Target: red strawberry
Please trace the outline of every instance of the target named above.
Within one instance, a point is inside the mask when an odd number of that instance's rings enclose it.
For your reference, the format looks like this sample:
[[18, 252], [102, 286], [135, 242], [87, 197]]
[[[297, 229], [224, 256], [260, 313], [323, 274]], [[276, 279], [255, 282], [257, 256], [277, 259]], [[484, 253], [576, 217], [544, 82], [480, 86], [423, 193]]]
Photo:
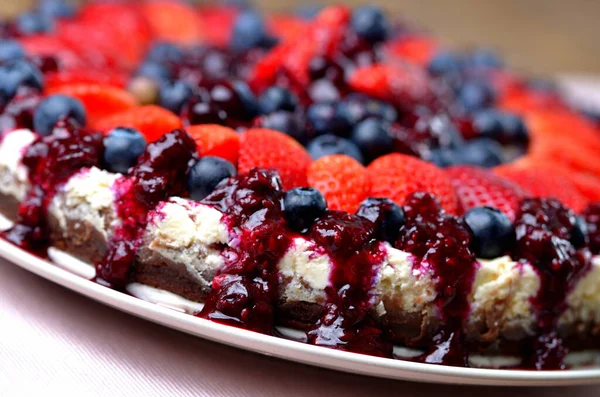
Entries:
[[401, 36], [401, 38], [389, 42], [386, 46], [386, 50], [390, 55], [399, 57], [402, 59], [421, 66], [426, 66], [439, 47], [439, 43], [431, 37], [425, 36]]
[[308, 169], [308, 184], [317, 189], [323, 194], [327, 201], [329, 209], [346, 211], [353, 213], [359, 208], [361, 202], [367, 198], [369, 194], [369, 180], [366, 168], [359, 163], [354, 159], [345, 155], [331, 155], [320, 158], [311, 164]]
[[534, 197], [552, 197], [556, 198], [576, 212], [581, 212], [590, 202], [580, 193], [572, 182], [558, 175], [549, 173], [536, 169], [528, 169], [507, 166], [494, 169], [495, 174], [518, 185], [526, 191], [530, 195]]
[[268, 30], [273, 36], [278, 37], [282, 41], [296, 40], [302, 36], [306, 31], [308, 23], [304, 20], [290, 15], [283, 14], [277, 15], [271, 15], [267, 20], [267, 24]]
[[216, 156], [226, 159], [235, 165], [237, 165], [240, 147], [240, 136], [236, 131], [230, 128], [218, 125], [197, 125], [186, 127], [186, 130], [195, 141], [197, 145], [197, 151], [200, 156]]
[[239, 12], [238, 7], [223, 5], [212, 5], [210, 6], [200, 8], [198, 15], [202, 26], [209, 26], [211, 29], [204, 29], [203, 33], [207, 42], [220, 46], [226, 46], [229, 44], [231, 37], [232, 27]]
[[128, 92], [124, 90], [110, 85], [83, 83], [63, 85], [45, 90], [47, 94], [62, 94], [79, 99], [85, 105], [88, 121], [92, 124], [99, 120], [112, 114], [130, 109], [137, 105], [136, 99]]
[[125, 111], [113, 114], [98, 120], [90, 126], [93, 128], [105, 132], [106, 132], [118, 126], [124, 126], [138, 129], [146, 138], [147, 142], [154, 142], [166, 133], [176, 129], [181, 128], [182, 124], [180, 118], [164, 108], [152, 105], [146, 106], [138, 106]]
[[358, 68], [349, 77], [349, 84], [352, 89], [374, 97], [394, 103], [397, 106], [404, 109], [411, 109], [416, 105], [423, 104], [428, 105], [433, 104], [436, 100], [436, 94], [433, 88], [433, 84], [430, 78], [423, 70], [407, 64], [403, 65], [387, 65], [380, 64]]
[[375, 197], [388, 198], [400, 205], [404, 204], [406, 198], [412, 193], [422, 191], [428, 192], [436, 196], [445, 211], [452, 214], [457, 212], [457, 200], [450, 181], [444, 171], [432, 164], [410, 156], [396, 153], [380, 157], [367, 166], [371, 185], [370, 196]]
[[111, 85], [117, 87], [122, 88], [126, 86], [128, 78], [127, 74], [119, 71], [101, 70], [103, 71], [86, 68], [87, 69], [59, 71], [45, 74], [45, 84], [47, 90], [52, 90], [61, 85], [81, 83], [94, 83]]
[[142, 12], [149, 24], [155, 40], [162, 41], [172, 42], [184, 45], [188, 45], [196, 43], [202, 38], [202, 27], [200, 23], [200, 19], [193, 7], [183, 2], [164, 0], [157, 0], [144, 3], [141, 8]]
[[454, 188], [463, 212], [465, 212], [475, 207], [486, 206], [493, 207], [503, 212], [514, 221], [521, 200], [526, 196], [523, 190], [518, 186], [495, 175], [491, 172], [482, 168], [467, 166], [456, 166], [445, 169], [445, 173], [449, 176], [451, 183]]
[[56, 58], [59, 64], [61, 70], [82, 69], [89, 67], [89, 63], [85, 60], [64, 42], [56, 36], [36, 35], [34, 36], [27, 36], [19, 39], [27, 54], [31, 56], [51, 56]]
[[294, 139], [283, 133], [266, 129], [250, 129], [241, 134], [240, 150], [238, 164], [238, 169], [240, 173], [244, 173], [255, 167], [267, 168], [274, 169], [279, 172], [286, 189], [297, 187], [306, 186], [307, 183], [306, 174], [307, 169], [311, 162], [311, 158], [304, 148]]

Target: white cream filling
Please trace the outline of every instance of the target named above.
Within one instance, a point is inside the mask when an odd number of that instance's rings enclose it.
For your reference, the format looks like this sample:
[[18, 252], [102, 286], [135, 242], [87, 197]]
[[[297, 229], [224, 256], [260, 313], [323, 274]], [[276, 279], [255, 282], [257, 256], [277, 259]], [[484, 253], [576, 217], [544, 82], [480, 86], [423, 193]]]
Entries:
[[24, 199], [29, 186], [28, 179], [28, 170], [21, 162], [26, 150], [36, 139], [36, 135], [28, 129], [19, 129], [5, 133], [0, 143], [0, 192], [5, 195], [11, 196], [20, 201]]

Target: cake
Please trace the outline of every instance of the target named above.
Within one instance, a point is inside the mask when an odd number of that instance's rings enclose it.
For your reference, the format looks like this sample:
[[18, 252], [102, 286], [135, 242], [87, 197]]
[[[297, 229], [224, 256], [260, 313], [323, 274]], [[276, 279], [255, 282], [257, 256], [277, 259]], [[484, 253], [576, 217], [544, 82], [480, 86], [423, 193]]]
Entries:
[[186, 299], [201, 318], [272, 335], [280, 335], [279, 326], [303, 331], [306, 343], [363, 354], [445, 365], [562, 369], [598, 361], [600, 345], [600, 171], [596, 157], [600, 147], [600, 128], [592, 118], [565, 103], [555, 88], [510, 71], [493, 52], [482, 50], [454, 51], [442, 46], [437, 39], [401, 23], [393, 23], [377, 7], [327, 7], [311, 17], [289, 14], [263, 16], [253, 9], [232, 5], [193, 6], [163, 0], [140, 3], [92, 2], [76, 10], [66, 3], [6, 22], [0, 31], [0, 213], [15, 223], [1, 234], [4, 239], [42, 257], [59, 248], [95, 268], [94, 282], [125, 292], [137, 284]]

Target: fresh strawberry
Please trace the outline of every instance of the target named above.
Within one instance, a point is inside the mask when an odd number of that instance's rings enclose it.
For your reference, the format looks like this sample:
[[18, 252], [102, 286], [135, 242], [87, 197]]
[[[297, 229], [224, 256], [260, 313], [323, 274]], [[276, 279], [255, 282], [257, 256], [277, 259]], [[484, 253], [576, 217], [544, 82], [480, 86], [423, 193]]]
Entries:
[[199, 17], [193, 7], [183, 2], [167, 0], [156, 0], [144, 3], [141, 8], [144, 15], [149, 24], [155, 40], [177, 43], [183, 45], [188, 45], [198, 43], [202, 37], [202, 28]]
[[297, 187], [306, 186], [307, 182], [306, 171], [311, 162], [311, 158], [304, 148], [294, 139], [283, 133], [266, 129], [249, 129], [241, 135], [238, 169], [240, 173], [248, 172], [253, 167], [269, 168], [278, 171], [282, 179], [286, 189]]
[[306, 31], [308, 24], [306, 21], [300, 18], [284, 14], [276, 14], [271, 16], [266, 20], [268, 30], [273, 36], [277, 37], [282, 41], [298, 40]]
[[210, 29], [204, 29], [203, 33], [207, 42], [219, 46], [226, 46], [230, 44], [232, 28], [240, 9], [234, 6], [220, 5], [210, 5], [212, 6], [201, 7], [198, 13], [201, 25], [210, 27]]
[[456, 166], [445, 169], [445, 173], [449, 178], [458, 198], [463, 213], [475, 207], [487, 206], [495, 208], [503, 212], [510, 218], [514, 220], [519, 207], [519, 203], [526, 195], [524, 191], [518, 186], [495, 175], [488, 170], [476, 167], [466, 166]]
[[360, 205], [369, 195], [369, 180], [366, 168], [351, 157], [344, 155], [330, 155], [319, 158], [311, 164], [308, 169], [308, 184], [318, 190], [323, 194], [327, 201], [329, 209], [346, 211], [353, 213], [358, 209]]
[[64, 85], [82, 83], [89, 83], [104, 84], [122, 88], [126, 86], [128, 78], [127, 74], [119, 71], [107, 70], [97, 70], [86, 68], [87, 69], [60, 70], [56, 72], [45, 73], [45, 85], [47, 90], [52, 90], [59, 86]]
[[186, 130], [195, 141], [197, 145], [198, 154], [201, 156], [216, 156], [226, 159], [236, 166], [239, 157], [240, 143], [240, 136], [236, 131], [230, 128], [218, 125], [207, 124], [205, 125], [186, 126]]
[[124, 111], [133, 108], [137, 105], [137, 101], [130, 93], [120, 88], [109, 85], [101, 84], [79, 83], [76, 84], [62, 85], [45, 90], [47, 94], [62, 94], [79, 99], [85, 105], [88, 122], [92, 124], [99, 120], [112, 114]]
[[27, 36], [19, 39], [27, 54], [31, 56], [52, 56], [56, 58], [59, 64], [59, 68], [62, 70], [83, 69], [89, 67], [89, 63], [78, 54], [63, 41], [59, 38], [54, 36], [36, 35], [34, 36]]
[[531, 197], [552, 197], [556, 198], [576, 212], [582, 211], [590, 203], [577, 189], [571, 181], [558, 175], [544, 172], [543, 170], [518, 168], [506, 166], [498, 168], [494, 170], [495, 174], [518, 185], [528, 193]]
[[439, 48], [439, 43], [431, 37], [427, 36], [400, 36], [402, 37], [389, 42], [386, 46], [386, 51], [389, 55], [401, 58], [403, 60], [425, 67]]
[[277, 74], [281, 69], [284, 59], [289, 51], [290, 46], [286, 43], [282, 43], [273, 48], [260, 59], [256, 63], [250, 70], [248, 78], [248, 83], [254, 92], [262, 92], [267, 88], [274, 84], [276, 79]]
[[401, 65], [389, 65], [377, 64], [356, 69], [350, 76], [348, 82], [351, 88], [357, 91], [373, 97], [394, 103], [398, 107], [404, 109], [410, 109], [417, 105], [430, 105], [436, 102], [436, 94], [433, 89], [433, 83], [423, 70], [407, 64]]
[[444, 171], [432, 164], [410, 156], [396, 153], [380, 157], [371, 163], [368, 167], [368, 172], [371, 186], [370, 197], [388, 198], [403, 206], [406, 197], [415, 192], [424, 191], [435, 195], [446, 212], [453, 214], [457, 212], [457, 200], [449, 178], [445, 175]]
[[105, 132], [107, 132], [116, 127], [121, 126], [125, 126], [138, 129], [145, 137], [148, 142], [154, 142], [166, 133], [176, 129], [181, 128], [182, 124], [180, 118], [164, 108], [152, 105], [139, 106], [102, 118], [91, 124], [92, 128]]

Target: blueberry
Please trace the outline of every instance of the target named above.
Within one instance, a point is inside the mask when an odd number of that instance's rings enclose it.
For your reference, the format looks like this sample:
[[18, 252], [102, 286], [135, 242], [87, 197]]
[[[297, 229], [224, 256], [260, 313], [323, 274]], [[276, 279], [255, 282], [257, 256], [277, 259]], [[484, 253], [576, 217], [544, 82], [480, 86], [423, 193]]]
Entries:
[[350, 23], [355, 32], [361, 37], [371, 42], [377, 42], [385, 40], [388, 35], [388, 23], [384, 14], [379, 8], [372, 6], [361, 6], [363, 7], [356, 8], [352, 14]]
[[588, 241], [588, 227], [586, 222], [583, 218], [579, 216], [575, 216], [574, 224], [571, 233], [570, 241], [572, 245], [576, 248], [580, 248], [586, 245]]
[[109, 132], [105, 137], [103, 142], [105, 147], [104, 158], [104, 162], [107, 169], [112, 172], [126, 174], [130, 168], [135, 165], [140, 155], [142, 155], [146, 147], [146, 140], [140, 132], [133, 128], [117, 127]]
[[146, 61], [139, 67], [136, 73], [136, 76], [146, 77], [158, 83], [164, 82], [168, 81], [172, 79], [172, 73], [170, 69], [164, 65], [160, 63], [153, 61]]
[[394, 142], [392, 137], [388, 131], [388, 126], [383, 122], [374, 118], [369, 118], [356, 125], [352, 132], [351, 139], [361, 150], [364, 155], [366, 161], [369, 162], [382, 155], [389, 153], [392, 149]]
[[25, 52], [23, 48], [19, 42], [15, 40], [11, 39], [0, 39], [0, 63], [2, 63], [14, 60], [25, 59]]
[[465, 143], [462, 147], [455, 149], [455, 163], [457, 164], [472, 165], [481, 167], [490, 168], [501, 164], [505, 161], [504, 156], [504, 152], [502, 146], [497, 142], [488, 138], [479, 138]]
[[266, 41], [268, 37], [263, 18], [255, 11], [251, 10], [245, 10], [238, 15], [234, 23], [230, 45], [231, 48], [235, 51], [243, 52], [262, 45]]
[[299, 142], [304, 144], [307, 139], [307, 134], [299, 115], [288, 111], [280, 110], [266, 115], [262, 117], [261, 126], [270, 129], [283, 132], [291, 136]]
[[435, 114], [437, 115], [423, 117], [416, 122], [414, 128], [417, 132], [427, 135], [437, 141], [440, 147], [456, 148], [463, 145], [464, 141], [462, 136], [453, 121], [445, 114]]
[[307, 187], [302, 187], [290, 190], [285, 193], [284, 200], [284, 205], [285, 217], [290, 228], [299, 232], [304, 232], [310, 228], [317, 218], [324, 214], [327, 208], [327, 204], [325, 199], [319, 191], [313, 188]]
[[228, 161], [222, 158], [213, 156], [207, 156], [202, 158], [192, 166], [188, 180], [187, 186], [191, 198], [196, 201], [201, 200], [213, 192], [216, 186], [222, 181], [236, 175], [236, 169], [234, 165]]
[[489, 259], [495, 258], [505, 254], [511, 250], [515, 243], [515, 230], [508, 216], [502, 212], [494, 208], [488, 207], [477, 207], [468, 211], [464, 216], [464, 221], [471, 231], [472, 237], [470, 243], [470, 248], [478, 258]]
[[63, 0], [41, 0], [38, 4], [38, 9], [42, 14], [52, 18], [69, 18], [75, 15], [75, 6], [67, 1]]
[[358, 146], [348, 139], [342, 138], [332, 134], [325, 134], [314, 139], [307, 145], [307, 149], [312, 158], [316, 160], [317, 159], [328, 155], [339, 154], [343, 154], [352, 157], [360, 163], [364, 162], [363, 156]]
[[237, 95], [243, 106], [245, 113], [246, 118], [250, 119], [255, 117], [260, 113], [259, 104], [257, 98], [249, 87], [245, 82], [240, 80], [232, 81], [232, 86], [234, 91]]
[[39, 69], [30, 63], [24, 60], [16, 60], [14, 61], [10, 61], [4, 64], [0, 65], [0, 101], [0, 105], [4, 105], [13, 97], [14, 97], [20, 88], [27, 88], [39, 91], [43, 90], [43, 76]]
[[504, 134], [504, 126], [502, 120], [502, 115], [498, 110], [488, 109], [476, 113], [473, 118], [473, 129], [481, 136], [497, 140], [501, 139]]
[[445, 148], [436, 148], [430, 150], [429, 154], [427, 155], [426, 160], [438, 166], [439, 167], [443, 168], [455, 165], [459, 163], [456, 157], [455, 149]]
[[159, 43], [155, 43], [151, 48], [145, 60], [159, 63], [163, 63], [168, 62], [177, 63], [182, 60], [184, 55], [182, 50], [177, 46], [171, 43], [165, 43], [161, 42]]
[[271, 113], [279, 110], [292, 111], [298, 106], [298, 98], [288, 90], [277, 86], [272, 86], [265, 90], [260, 96], [258, 100], [259, 106], [262, 113], [265, 114]]
[[503, 62], [497, 54], [497, 53], [491, 50], [487, 49], [476, 49], [470, 53], [467, 60], [468, 66], [478, 68], [500, 68], [503, 66]]
[[405, 222], [405, 215], [403, 209], [391, 200], [386, 198], [369, 198], [362, 202], [357, 212], [357, 215], [367, 219], [374, 223], [378, 239], [389, 243], [393, 245], [397, 239], [401, 228]]
[[458, 98], [466, 111], [472, 112], [484, 109], [490, 107], [493, 103], [495, 99], [495, 93], [491, 86], [486, 83], [482, 82], [470, 81], [472, 82], [467, 82], [459, 89]]
[[54, 22], [52, 18], [39, 12], [35, 12], [31, 11], [20, 15], [16, 21], [16, 27], [19, 33], [24, 35], [28, 35], [51, 32], [54, 28]]
[[350, 128], [350, 124], [348, 124], [348, 120], [341, 118], [337, 112], [334, 104], [324, 103], [316, 103], [307, 108], [306, 116], [308, 124], [318, 136], [327, 133], [333, 133], [348, 134]]
[[183, 81], [179, 80], [171, 84], [167, 83], [161, 85], [159, 93], [159, 102], [161, 106], [177, 114], [181, 112], [183, 105], [193, 96], [193, 89]]
[[529, 133], [527, 128], [523, 120], [520, 116], [514, 114], [508, 113], [502, 113], [500, 120], [503, 131], [502, 141], [508, 143], [526, 143], [529, 139]]
[[462, 61], [460, 57], [455, 54], [451, 52], [440, 52], [433, 57], [430, 61], [428, 65], [428, 70], [432, 75], [437, 76], [453, 77], [461, 72], [462, 65]]
[[326, 79], [320, 79], [313, 82], [308, 89], [308, 94], [311, 100], [316, 103], [331, 103], [340, 100], [340, 93], [338, 89], [330, 80]]
[[58, 121], [69, 119], [76, 121], [79, 125], [85, 125], [86, 121], [86, 112], [82, 103], [77, 99], [64, 95], [57, 94], [45, 98], [36, 108], [33, 115], [33, 124], [35, 132], [42, 136], [49, 135]]

